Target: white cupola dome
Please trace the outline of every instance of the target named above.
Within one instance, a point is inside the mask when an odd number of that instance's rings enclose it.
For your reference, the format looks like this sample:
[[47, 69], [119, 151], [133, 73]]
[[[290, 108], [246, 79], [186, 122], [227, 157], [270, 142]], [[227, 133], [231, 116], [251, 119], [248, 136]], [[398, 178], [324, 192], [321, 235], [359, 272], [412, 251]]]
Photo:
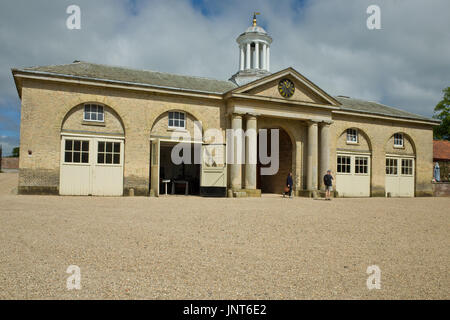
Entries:
[[236, 74], [232, 76], [230, 80], [234, 82], [239, 86], [270, 74], [270, 46], [272, 42], [272, 39], [262, 27], [257, 25], [256, 15], [260, 13], [254, 13], [252, 26], [248, 27], [245, 32], [240, 35], [236, 40], [239, 46], [240, 51], [239, 58], [239, 70]]

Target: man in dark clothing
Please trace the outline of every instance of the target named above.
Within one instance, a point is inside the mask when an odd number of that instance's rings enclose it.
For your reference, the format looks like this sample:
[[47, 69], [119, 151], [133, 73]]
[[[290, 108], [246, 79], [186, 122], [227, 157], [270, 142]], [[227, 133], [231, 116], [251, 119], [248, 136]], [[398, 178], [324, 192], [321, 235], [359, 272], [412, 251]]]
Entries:
[[286, 183], [286, 185], [289, 189], [289, 197], [292, 198], [292, 192], [293, 184], [292, 173], [291, 171], [288, 175]]
[[332, 190], [332, 183], [333, 177], [331, 174], [331, 170], [327, 170], [327, 173], [324, 177], [324, 183], [326, 191], [326, 200], [331, 200], [330, 194]]

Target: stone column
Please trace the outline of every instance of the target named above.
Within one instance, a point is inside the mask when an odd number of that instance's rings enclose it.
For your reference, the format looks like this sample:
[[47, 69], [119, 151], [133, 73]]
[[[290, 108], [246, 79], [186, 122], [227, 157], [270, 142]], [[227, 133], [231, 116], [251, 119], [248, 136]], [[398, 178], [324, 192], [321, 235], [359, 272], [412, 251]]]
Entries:
[[330, 169], [330, 129], [331, 121], [324, 121], [320, 128], [320, 150], [319, 181], [320, 189], [323, 190], [325, 189], [323, 181], [323, 177], [328, 169]]
[[262, 53], [262, 69], [266, 70], [267, 69], [266, 52], [267, 48], [267, 44], [265, 43], [263, 44]]
[[254, 65], [255, 69], [259, 69], [259, 42], [256, 42], [255, 45], [255, 60]]
[[[238, 137], [234, 137], [233, 146], [233, 154], [234, 152], [233, 162], [230, 166], [230, 173], [231, 185], [232, 189], [242, 189], [242, 163], [239, 156], [242, 154], [242, 144], [236, 140], [240, 139]], [[234, 133], [235, 133], [239, 130], [242, 130], [242, 115], [238, 114], [233, 114], [231, 119], [232, 123], [231, 125]]]
[[244, 70], [245, 56], [244, 50], [243, 46], [240, 46], [240, 71]]
[[266, 70], [269, 71], [270, 71], [270, 48], [271, 47], [267, 46], [266, 59]]
[[307, 189], [310, 191], [314, 191], [318, 189], [318, 179], [317, 181], [318, 175], [318, 121], [308, 121], [308, 128], [307, 165]]
[[251, 45], [252, 44], [248, 43], [246, 45], [246, 65], [245, 69], [250, 69], [251, 67]]
[[245, 153], [245, 189], [256, 189], [257, 173], [257, 119], [255, 115], [248, 114], [246, 118], [246, 130]]

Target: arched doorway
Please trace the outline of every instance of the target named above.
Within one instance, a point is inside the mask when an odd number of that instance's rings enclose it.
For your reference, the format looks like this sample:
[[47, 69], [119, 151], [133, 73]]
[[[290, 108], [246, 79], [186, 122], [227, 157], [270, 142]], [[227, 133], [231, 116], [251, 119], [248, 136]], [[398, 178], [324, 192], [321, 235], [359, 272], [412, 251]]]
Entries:
[[[279, 129], [279, 168], [275, 175], [261, 175], [261, 168], [270, 167], [270, 164], [265, 165], [260, 163], [260, 157], [258, 157], [257, 172], [257, 188], [261, 190], [262, 193], [273, 193], [280, 194], [283, 192], [286, 185], [286, 179], [289, 172], [292, 171], [292, 157], [293, 147], [291, 139], [288, 133], [283, 128], [272, 128], [267, 130], [267, 152], [269, 157], [273, 156], [272, 152], [277, 149], [272, 147], [272, 135], [273, 133], [271, 129]], [[258, 135], [258, 149], [260, 144], [259, 143], [260, 135]]]
[[109, 106], [96, 102], [86, 102], [73, 108], [65, 115], [61, 128], [61, 150], [59, 194], [65, 195], [123, 196], [123, 181], [125, 134], [123, 123], [120, 116]]

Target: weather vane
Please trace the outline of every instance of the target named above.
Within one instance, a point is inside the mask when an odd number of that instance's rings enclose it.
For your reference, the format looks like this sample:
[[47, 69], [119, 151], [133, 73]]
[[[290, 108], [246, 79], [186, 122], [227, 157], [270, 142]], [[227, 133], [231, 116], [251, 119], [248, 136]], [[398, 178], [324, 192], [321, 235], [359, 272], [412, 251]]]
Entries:
[[253, 21], [253, 26], [256, 26], [257, 24], [256, 15], [260, 15], [260, 13], [258, 12], [254, 12]]

